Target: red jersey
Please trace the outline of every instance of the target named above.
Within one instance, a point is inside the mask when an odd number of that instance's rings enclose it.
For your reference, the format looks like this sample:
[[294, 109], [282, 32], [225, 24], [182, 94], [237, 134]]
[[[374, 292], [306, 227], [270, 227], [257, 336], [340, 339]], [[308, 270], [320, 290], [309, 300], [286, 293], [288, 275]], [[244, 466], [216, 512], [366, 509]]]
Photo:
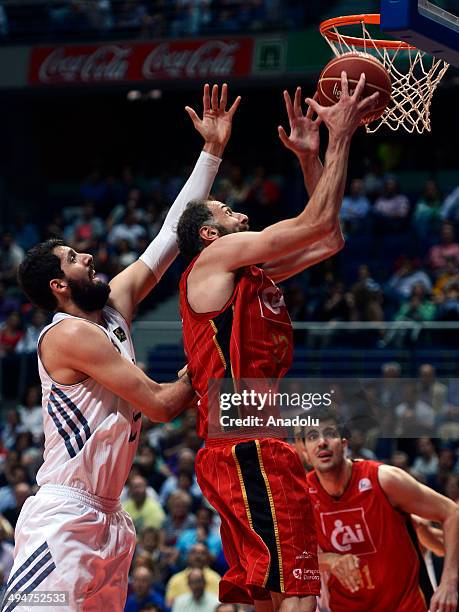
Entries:
[[209, 405], [208, 386], [209, 380], [222, 379], [233, 380], [235, 386], [240, 379], [277, 379], [285, 376], [291, 365], [293, 352], [292, 331], [291, 321], [281, 291], [260, 267], [252, 266], [242, 268], [237, 274], [232, 295], [221, 310], [207, 313], [194, 313], [187, 300], [187, 280], [197, 258], [195, 258], [183, 275], [180, 282], [180, 304], [183, 327], [183, 342], [193, 386], [201, 399], [198, 408], [198, 434], [203, 438], [207, 438], [208, 430], [208, 411]]
[[379, 463], [374, 461], [353, 461], [351, 480], [340, 499], [334, 499], [322, 487], [315, 472], [307, 474], [307, 483], [314, 514], [319, 547], [322, 551], [343, 554], [356, 554], [360, 559], [360, 570], [363, 586], [355, 593], [348, 592], [334, 576], [329, 577], [330, 609], [334, 612], [370, 612], [427, 612], [426, 598], [430, 599], [432, 591], [410, 517], [395, 509], [388, 500], [379, 483], [378, 476]]

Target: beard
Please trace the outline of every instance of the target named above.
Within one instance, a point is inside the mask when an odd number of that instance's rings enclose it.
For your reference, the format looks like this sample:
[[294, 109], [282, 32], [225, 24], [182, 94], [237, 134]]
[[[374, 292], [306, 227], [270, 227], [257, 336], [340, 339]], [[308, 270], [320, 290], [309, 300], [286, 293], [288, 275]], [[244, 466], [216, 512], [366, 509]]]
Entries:
[[72, 299], [76, 306], [85, 312], [92, 312], [103, 309], [107, 302], [111, 290], [109, 285], [107, 283], [99, 281], [93, 282], [89, 281], [76, 281], [69, 279], [67, 279], [68, 286], [70, 287], [72, 295]]

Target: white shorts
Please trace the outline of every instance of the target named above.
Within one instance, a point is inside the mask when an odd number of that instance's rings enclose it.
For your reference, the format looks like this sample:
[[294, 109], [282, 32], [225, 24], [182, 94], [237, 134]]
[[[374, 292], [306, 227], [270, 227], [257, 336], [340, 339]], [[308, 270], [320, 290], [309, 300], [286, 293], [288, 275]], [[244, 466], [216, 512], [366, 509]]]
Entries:
[[[110, 612], [123, 612], [125, 603], [128, 581], [128, 573], [135, 548], [136, 540], [133, 522], [117, 500], [109, 500], [91, 495], [79, 489], [57, 485], [44, 485], [36, 495], [27, 499], [20, 514], [15, 532], [15, 558], [1, 607], [1, 612], [19, 611], [24, 612], [100, 612], [106, 610]], [[45, 597], [43, 591], [68, 592], [68, 604], [47, 605], [44, 598], [38, 608], [14, 601], [14, 595], [18, 596], [18, 592], [37, 598]], [[58, 600], [59, 595], [50, 595]]]

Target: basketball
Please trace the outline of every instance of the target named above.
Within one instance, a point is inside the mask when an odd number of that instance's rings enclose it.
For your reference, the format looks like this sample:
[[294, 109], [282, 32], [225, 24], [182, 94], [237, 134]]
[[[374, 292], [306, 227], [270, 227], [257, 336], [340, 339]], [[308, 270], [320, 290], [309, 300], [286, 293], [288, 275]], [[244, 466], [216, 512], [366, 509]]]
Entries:
[[318, 85], [318, 102], [324, 106], [330, 106], [338, 102], [341, 94], [341, 72], [346, 71], [349, 85], [349, 92], [351, 96], [363, 72], [366, 76], [366, 82], [363, 94], [363, 98], [379, 91], [379, 97], [376, 102], [376, 107], [371, 109], [367, 115], [363, 118], [362, 123], [367, 124], [379, 118], [386, 108], [391, 98], [391, 81], [389, 73], [379, 60], [368, 54], [351, 52], [333, 59], [325, 66], [320, 75]]

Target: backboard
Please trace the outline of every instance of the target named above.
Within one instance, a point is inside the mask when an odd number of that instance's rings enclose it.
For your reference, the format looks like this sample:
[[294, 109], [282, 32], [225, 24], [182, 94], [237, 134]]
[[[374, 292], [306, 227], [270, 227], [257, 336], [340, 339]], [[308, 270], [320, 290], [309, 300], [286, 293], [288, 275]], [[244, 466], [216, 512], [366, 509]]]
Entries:
[[459, 67], [459, 0], [381, 0], [381, 29], [390, 34], [394, 38], [405, 41], [436, 57], [441, 58], [454, 65]]

